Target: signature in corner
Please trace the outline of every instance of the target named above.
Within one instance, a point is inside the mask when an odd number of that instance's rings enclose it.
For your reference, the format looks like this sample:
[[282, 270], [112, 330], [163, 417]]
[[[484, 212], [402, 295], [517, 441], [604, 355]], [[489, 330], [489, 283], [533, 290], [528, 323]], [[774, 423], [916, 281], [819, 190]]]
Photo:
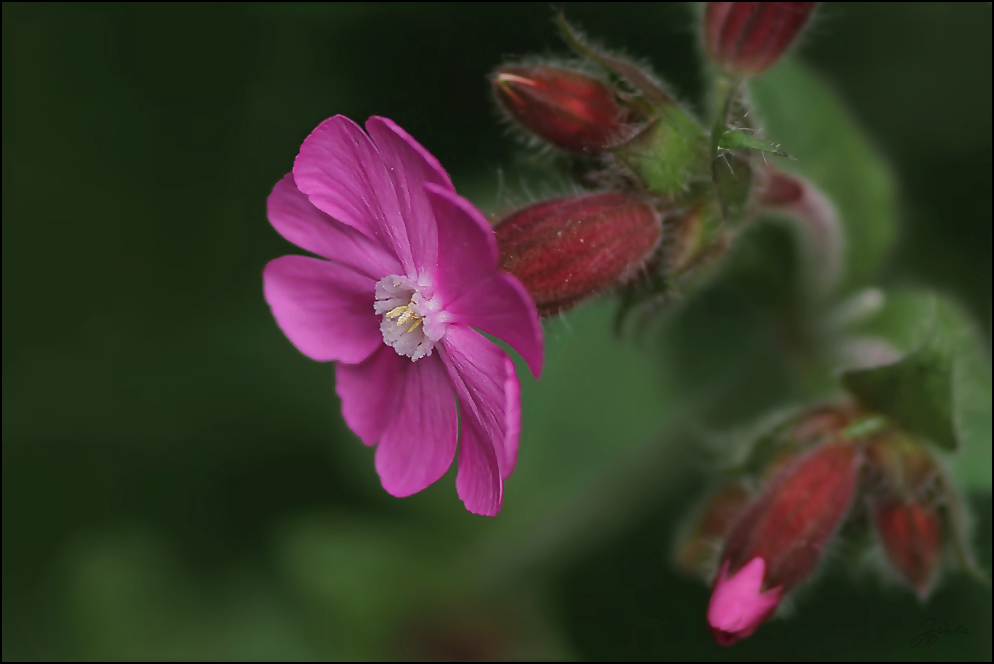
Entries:
[[926, 618], [918, 627], [922, 631], [911, 640], [910, 647], [915, 648], [921, 645], [931, 645], [935, 643], [940, 635], [969, 634], [973, 632], [961, 624], [951, 627], [951, 623], [944, 621], [937, 621], [933, 618]]

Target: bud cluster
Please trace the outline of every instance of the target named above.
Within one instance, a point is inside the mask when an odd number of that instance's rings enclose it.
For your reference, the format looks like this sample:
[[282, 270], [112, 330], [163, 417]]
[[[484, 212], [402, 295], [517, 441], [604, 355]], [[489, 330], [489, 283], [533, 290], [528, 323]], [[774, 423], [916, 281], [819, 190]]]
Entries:
[[[555, 315], [595, 295], [615, 290], [621, 297], [621, 316], [644, 302], [666, 302], [674, 292], [687, 292], [718, 262], [748, 220], [762, 211], [787, 216], [805, 231], [801, 262], [811, 267], [805, 296], [828, 295], [842, 277], [844, 238], [835, 206], [811, 181], [779, 170], [766, 156], [789, 156], [760, 137], [746, 92], [748, 80], [772, 68], [797, 41], [819, 4], [804, 2], [710, 2], [701, 13], [701, 42], [711, 62], [711, 118], [697, 118], [645, 67], [591, 45], [560, 16], [562, 35], [579, 60], [569, 64], [510, 64], [498, 68], [490, 78], [495, 99], [512, 124], [549, 149], [567, 166], [579, 194], [536, 202], [511, 212], [494, 223], [502, 268], [519, 278], [543, 316]], [[806, 409], [757, 440], [749, 458], [708, 496], [677, 552], [676, 560], [681, 569], [704, 575], [712, 587], [706, 622], [717, 643], [727, 646], [753, 634], [796, 588], [815, 576], [840, 533], [864, 535], [895, 575], [923, 597], [933, 588], [947, 547], [963, 552], [958, 502], [938, 463], [904, 419], [848, 387], [852, 401]]]
[[922, 596], [932, 588], [950, 530], [949, 506], [955, 502], [937, 463], [925, 447], [889, 421], [863, 413], [850, 404], [809, 409], [757, 443], [752, 460], [743, 467], [741, 476], [711, 494], [677, 553], [677, 563], [683, 570], [710, 576], [713, 590], [707, 613], [707, 623], [717, 643], [728, 646], [749, 635], [774, 614], [786, 595], [813, 576], [846, 523], [850, 532], [868, 527], [894, 572]]
[[[745, 116], [744, 99], [726, 85], [723, 109], [714, 123], [701, 123], [643, 67], [592, 46], [560, 17], [562, 36], [582, 61], [576, 67], [548, 64], [504, 65], [491, 76], [494, 97], [511, 122], [573, 163], [571, 173], [583, 175], [578, 185], [596, 188], [594, 193], [538, 203], [512, 213], [497, 226], [505, 268], [525, 284], [546, 316], [564, 310], [592, 295], [618, 288], [623, 294], [623, 308], [645, 299], [660, 300], [687, 277], [720, 258], [742, 218], [770, 204], [803, 216], [809, 209], [777, 200], [764, 201], [752, 192], [750, 162], [762, 151], [782, 153], [728, 123]], [[815, 5], [809, 3], [708, 3], [702, 29], [709, 52], [720, 66], [737, 74], [756, 73], [772, 65], [800, 31]]]

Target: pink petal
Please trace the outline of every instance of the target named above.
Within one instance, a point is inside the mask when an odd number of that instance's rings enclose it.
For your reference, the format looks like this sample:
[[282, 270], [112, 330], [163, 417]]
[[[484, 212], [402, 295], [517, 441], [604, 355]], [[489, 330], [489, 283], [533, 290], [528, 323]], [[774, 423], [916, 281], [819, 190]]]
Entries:
[[461, 425], [460, 445], [456, 483], [457, 493], [468, 511], [485, 516], [496, 516], [502, 507], [503, 485], [495, 449], [485, 433], [481, 431], [475, 421], [463, 421]]
[[438, 243], [434, 213], [424, 189], [425, 184], [430, 183], [454, 193], [454, 188], [448, 175], [434, 156], [391, 120], [380, 117], [371, 117], [365, 125], [385, 163], [399, 200], [401, 213], [406, 223], [412, 254], [419, 276], [426, 273], [433, 275], [436, 267]]
[[457, 477], [457, 490], [469, 510], [476, 513], [492, 515], [500, 510], [504, 479], [510, 476], [516, 462], [520, 427], [520, 389], [513, 364], [501, 349], [478, 332], [463, 324], [451, 324], [439, 349], [460, 404], [461, 414], [461, 436], [459, 470]]
[[350, 268], [331, 262], [309, 257], [290, 255], [278, 258], [268, 263], [263, 272], [265, 297], [281, 330], [302, 353], [317, 361], [337, 360], [349, 363], [363, 362], [383, 341], [378, 319], [373, 312], [374, 280], [356, 273]]
[[414, 265], [406, 227], [394, 187], [383, 160], [370, 138], [351, 120], [339, 115], [324, 121], [306, 138], [294, 163], [293, 174], [297, 187], [317, 208], [393, 250], [408, 274], [414, 274]]
[[298, 190], [291, 172], [277, 183], [267, 201], [268, 220], [285, 239], [306, 250], [348, 266], [360, 273], [375, 280], [402, 271], [400, 264], [391, 251], [386, 249], [357, 230], [332, 218], [311, 204], [307, 197]]
[[440, 293], [446, 306], [477, 285], [479, 281], [493, 275], [498, 266], [498, 249], [495, 235], [490, 225], [479, 211], [467, 200], [448, 190], [433, 184], [426, 184], [425, 188], [433, 209], [438, 228], [438, 263], [436, 292]]
[[471, 325], [506, 342], [523, 357], [536, 379], [541, 375], [544, 345], [542, 328], [537, 309], [532, 298], [518, 279], [507, 273], [498, 271], [494, 276], [478, 281], [475, 287], [445, 307], [453, 320]]
[[373, 445], [379, 441], [387, 427], [394, 418], [403, 392], [404, 380], [403, 370], [410, 367], [411, 361], [399, 355], [389, 346], [381, 343], [381, 347], [360, 364], [350, 365], [342, 363], [336, 363], [336, 390], [342, 401], [343, 416], [350, 429], [367, 445]]
[[520, 396], [520, 384], [513, 363], [509, 357], [505, 356], [505, 399], [508, 406], [505, 410], [505, 434], [503, 478], [507, 479], [513, 472], [517, 460], [520, 437], [521, 423]]
[[437, 354], [412, 362], [393, 353], [406, 363], [401, 377], [403, 394], [397, 404], [376, 451], [376, 467], [385, 491], [395, 496], [402, 497], [419, 492], [442, 477], [450, 466], [455, 455], [457, 436], [457, 410], [452, 385]]

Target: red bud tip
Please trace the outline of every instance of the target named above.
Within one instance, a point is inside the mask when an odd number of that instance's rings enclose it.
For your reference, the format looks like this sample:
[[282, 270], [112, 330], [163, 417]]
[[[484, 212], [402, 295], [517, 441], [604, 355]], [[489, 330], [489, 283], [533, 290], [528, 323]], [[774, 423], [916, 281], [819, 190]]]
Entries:
[[720, 67], [733, 74], [748, 76], [759, 74], [774, 64], [789, 47], [802, 30], [818, 3], [812, 2], [708, 2], [704, 17], [704, 36], [706, 49], [711, 57]]
[[501, 267], [518, 278], [533, 296], [541, 314], [547, 316], [568, 308], [582, 300], [623, 283], [636, 274], [659, 245], [662, 234], [661, 223], [654, 209], [631, 195], [613, 192], [604, 192], [541, 202], [519, 210], [503, 220], [495, 228], [501, 255]]
[[622, 134], [627, 111], [619, 105], [611, 88], [599, 79], [573, 70], [550, 66], [504, 67], [497, 71], [492, 80], [494, 92], [498, 100], [514, 119], [535, 135], [567, 151], [579, 153], [596, 154], [601, 153]]

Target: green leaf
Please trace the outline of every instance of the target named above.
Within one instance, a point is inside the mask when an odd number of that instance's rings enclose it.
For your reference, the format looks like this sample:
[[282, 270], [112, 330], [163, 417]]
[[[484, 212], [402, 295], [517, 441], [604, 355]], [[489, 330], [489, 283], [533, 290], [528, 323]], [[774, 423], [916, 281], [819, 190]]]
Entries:
[[923, 436], [944, 449], [955, 450], [957, 445], [953, 411], [953, 373], [952, 350], [943, 330], [936, 328], [930, 338], [918, 349], [893, 364], [847, 372], [842, 375], [842, 383], [862, 404], [871, 410], [891, 417], [909, 431]]
[[972, 320], [961, 307], [947, 298], [923, 290], [907, 290], [884, 294], [882, 306], [871, 317], [861, 319], [846, 330], [865, 339], [875, 339], [906, 355], [930, 343], [936, 331], [947, 339], [951, 365], [953, 423], [959, 445], [958, 452], [947, 460], [950, 472], [961, 490], [990, 490], [992, 483], [992, 388], [990, 356]]
[[953, 390], [956, 427], [962, 450], [949, 461], [950, 470], [961, 490], [990, 490], [992, 485], [992, 381], [990, 356], [977, 329], [963, 309], [948, 300], [940, 298], [938, 302], [938, 323], [948, 331], [954, 351], [953, 370]]
[[838, 210], [845, 232], [847, 249], [843, 276], [839, 288], [842, 293], [850, 292], [873, 281], [895, 237], [897, 204], [893, 176], [884, 161], [871, 146], [836, 95], [814, 75], [800, 65], [787, 61], [749, 82], [750, 98], [755, 105], [767, 139], [785, 145], [796, 161], [777, 165], [783, 169], [805, 176], [827, 194]]
[[761, 140], [750, 134], [737, 130], [726, 128], [718, 140], [718, 147], [724, 149], [743, 149], [756, 150], [771, 153], [783, 157], [789, 157], [789, 155], [777, 146], [773, 146]]

